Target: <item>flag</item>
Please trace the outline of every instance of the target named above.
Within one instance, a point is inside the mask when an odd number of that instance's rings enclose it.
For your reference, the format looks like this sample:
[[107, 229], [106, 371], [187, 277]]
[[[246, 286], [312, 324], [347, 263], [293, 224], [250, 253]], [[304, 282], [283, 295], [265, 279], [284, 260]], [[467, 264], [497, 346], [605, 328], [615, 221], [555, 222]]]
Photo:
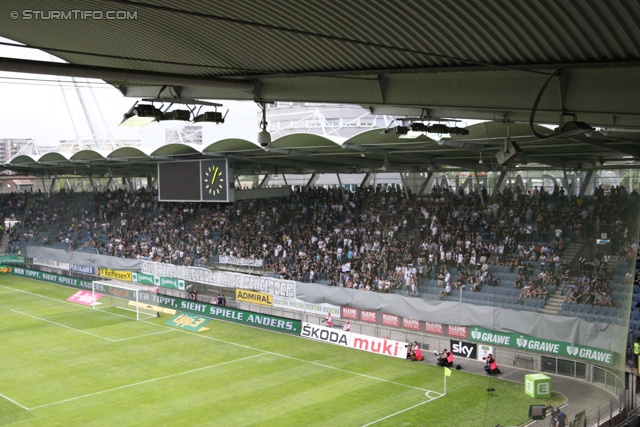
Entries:
[[450, 376], [452, 371], [449, 368], [445, 367], [444, 370], [445, 376], [449, 377]]

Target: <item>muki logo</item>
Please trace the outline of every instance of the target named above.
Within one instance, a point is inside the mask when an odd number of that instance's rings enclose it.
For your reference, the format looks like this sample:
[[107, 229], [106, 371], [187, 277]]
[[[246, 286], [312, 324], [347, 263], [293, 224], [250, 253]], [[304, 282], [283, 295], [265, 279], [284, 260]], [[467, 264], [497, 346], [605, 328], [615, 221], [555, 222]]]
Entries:
[[579, 350], [580, 349], [574, 346], [567, 346], [566, 349], [568, 354], [572, 356], [576, 356], [578, 354]]
[[471, 333], [473, 339], [478, 340], [480, 340], [482, 334], [481, 333], [481, 332], [476, 329], [474, 329]]
[[528, 342], [527, 339], [526, 339], [521, 335], [522, 336], [518, 337], [516, 341], [518, 346], [521, 347], [526, 347]]

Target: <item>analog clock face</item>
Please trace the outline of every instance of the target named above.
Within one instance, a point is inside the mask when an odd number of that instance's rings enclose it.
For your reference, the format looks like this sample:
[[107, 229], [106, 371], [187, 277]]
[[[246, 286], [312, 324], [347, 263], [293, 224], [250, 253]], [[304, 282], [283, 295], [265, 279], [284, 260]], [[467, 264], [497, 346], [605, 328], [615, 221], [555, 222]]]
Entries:
[[220, 194], [224, 187], [224, 183], [225, 179], [221, 168], [215, 165], [210, 165], [207, 169], [204, 174], [204, 187], [206, 192], [212, 196], [216, 196]]

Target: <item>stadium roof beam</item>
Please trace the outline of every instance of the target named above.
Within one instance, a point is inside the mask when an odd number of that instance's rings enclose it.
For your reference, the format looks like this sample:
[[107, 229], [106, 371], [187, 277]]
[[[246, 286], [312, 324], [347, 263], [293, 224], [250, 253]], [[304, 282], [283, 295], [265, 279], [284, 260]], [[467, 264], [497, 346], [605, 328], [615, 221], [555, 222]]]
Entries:
[[308, 187], [316, 186], [315, 185], [318, 180], [319, 176], [319, 174], [317, 173], [313, 173], [308, 181], [305, 186]]
[[506, 180], [508, 173], [507, 171], [503, 171], [499, 173], [498, 178], [495, 183], [494, 186], [493, 190], [491, 194], [490, 201], [494, 200], [496, 194], [501, 193], [506, 183]]
[[595, 171], [593, 170], [587, 170], [584, 177], [580, 188], [578, 197], [584, 197], [587, 192], [589, 188], [593, 183], [593, 179], [595, 175]]
[[429, 171], [418, 192], [417, 196], [422, 196], [428, 188], [429, 190], [432, 185], [435, 177], [435, 172], [433, 171]]
[[268, 185], [271, 179], [271, 174], [265, 174], [265, 175], [262, 181], [260, 182], [259, 187], [260, 188], [267, 188]]
[[[202, 88], [213, 88], [227, 91], [231, 90], [250, 93], [256, 89], [256, 82], [242, 79], [208, 78], [191, 77], [184, 75], [168, 73], [149, 72], [74, 64], [19, 59], [0, 57], [0, 71], [73, 77], [91, 78], [114, 82], [133, 82], [146, 85], [153, 84], [159, 85], [159, 89], [164, 86], [192, 86]], [[151, 89], [154, 93], [148, 97], [157, 97], [158, 89]], [[126, 93], [126, 86], [120, 86], [125, 96], [131, 96]], [[204, 98], [200, 94], [193, 98]]]
[[371, 183], [373, 176], [371, 173], [366, 173], [363, 179], [360, 184], [360, 187], [365, 187], [369, 185]]

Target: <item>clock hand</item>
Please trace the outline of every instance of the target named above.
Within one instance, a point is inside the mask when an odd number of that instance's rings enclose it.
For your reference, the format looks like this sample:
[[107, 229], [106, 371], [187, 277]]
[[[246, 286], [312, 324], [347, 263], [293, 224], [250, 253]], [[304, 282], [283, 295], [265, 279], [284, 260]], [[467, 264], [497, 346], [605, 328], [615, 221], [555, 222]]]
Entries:
[[219, 170], [217, 167], [214, 172], [214, 175], [213, 175], [211, 183], [214, 184], [215, 182], [216, 177]]

